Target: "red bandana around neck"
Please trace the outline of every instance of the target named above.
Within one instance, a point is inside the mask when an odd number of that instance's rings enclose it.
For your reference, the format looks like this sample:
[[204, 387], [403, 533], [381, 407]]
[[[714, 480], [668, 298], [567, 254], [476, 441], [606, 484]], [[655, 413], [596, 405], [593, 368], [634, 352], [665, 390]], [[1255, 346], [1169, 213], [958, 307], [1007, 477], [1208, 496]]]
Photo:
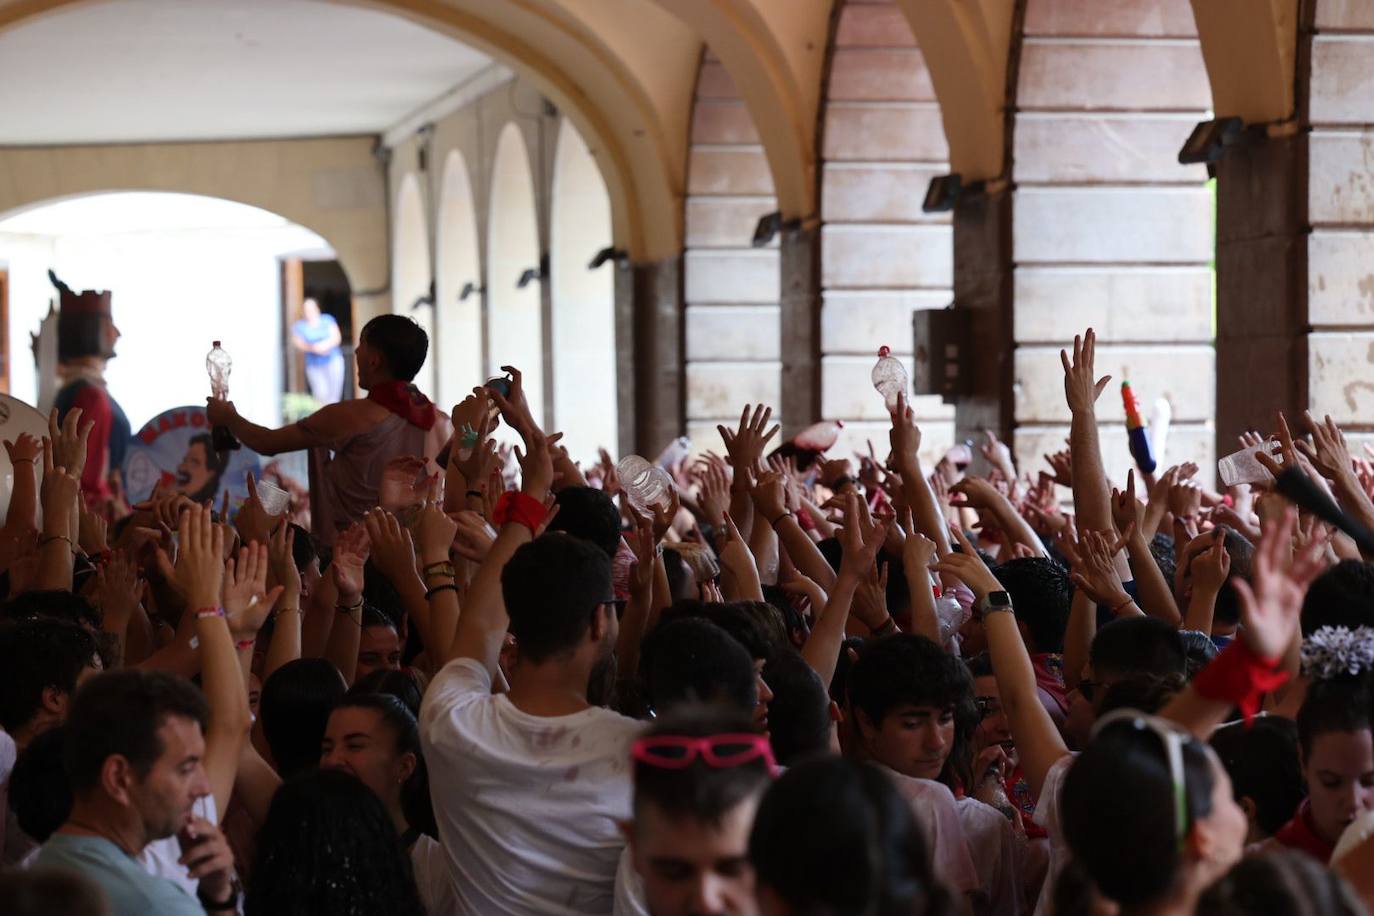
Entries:
[[1318, 836], [1311, 824], [1310, 801], [1304, 800], [1294, 817], [1275, 834], [1275, 838], [1281, 845], [1308, 853], [1323, 864], [1329, 863], [1335, 847]]
[[431, 430], [437, 420], [437, 413], [433, 403], [411, 383], [396, 381], [388, 381], [370, 388], [367, 397], [414, 425], [426, 431]]

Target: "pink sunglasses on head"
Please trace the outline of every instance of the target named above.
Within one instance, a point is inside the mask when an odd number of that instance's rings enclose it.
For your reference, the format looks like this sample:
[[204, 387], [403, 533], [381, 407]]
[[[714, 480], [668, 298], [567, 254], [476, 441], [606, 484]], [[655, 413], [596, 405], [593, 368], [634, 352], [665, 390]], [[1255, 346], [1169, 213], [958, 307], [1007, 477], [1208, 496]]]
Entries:
[[632, 759], [645, 764], [666, 769], [684, 769], [690, 766], [699, 758], [709, 766], [716, 768], [732, 768], [762, 759], [772, 774], [777, 772], [777, 765], [767, 737], [759, 734], [732, 733], [700, 737], [668, 735], [637, 738], [632, 747]]

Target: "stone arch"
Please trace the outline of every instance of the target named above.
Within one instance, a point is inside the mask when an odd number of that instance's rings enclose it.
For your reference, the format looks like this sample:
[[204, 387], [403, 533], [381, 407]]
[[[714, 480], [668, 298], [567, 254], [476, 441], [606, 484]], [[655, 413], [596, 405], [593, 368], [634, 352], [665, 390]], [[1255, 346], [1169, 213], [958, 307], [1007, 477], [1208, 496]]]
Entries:
[[483, 355], [482, 278], [476, 208], [471, 180], [466, 161], [459, 150], [451, 150], [446, 158], [441, 179], [436, 235], [436, 290], [435, 319], [440, 350], [438, 364], [437, 397], [445, 408], [461, 400], [469, 390], [483, 382]]
[[392, 299], [394, 312], [415, 319], [429, 336], [430, 346], [425, 363], [413, 382], [427, 395], [435, 396], [435, 373], [437, 340], [435, 335], [434, 302], [432, 297], [433, 279], [427, 218], [418, 178], [412, 173], [402, 179], [395, 204], [392, 237]]
[[552, 301], [551, 340], [554, 403], [553, 427], [565, 433], [563, 443], [575, 460], [594, 463], [599, 447], [618, 452], [615, 286], [616, 260], [608, 261], [591, 270], [588, 263], [600, 251], [612, 245], [611, 213], [605, 184], [587, 146], [570, 121], [560, 128], [554, 161], [550, 215], [550, 260]]
[[[866, 441], [883, 442], [890, 424], [882, 399], [872, 390], [869, 375], [880, 346], [887, 345], [911, 370], [913, 346], [912, 311], [946, 307], [952, 300], [953, 245], [950, 213], [924, 213], [921, 204], [930, 179], [949, 172], [948, 149], [926, 59], [899, 7], [890, 0], [841, 0], [822, 107], [821, 260], [821, 416], [845, 423], [836, 456], [866, 450]], [[932, 449], [952, 441], [954, 410], [936, 397], [918, 397], [911, 401]]]
[[547, 350], [544, 345], [541, 279], [529, 276], [529, 271], [539, 275], [541, 264], [535, 193], [527, 147], [518, 125], [511, 121], [502, 129], [491, 168], [491, 180], [487, 256], [487, 374], [497, 374], [501, 365], [512, 365], [522, 370], [524, 392], [534, 418], [547, 422], [544, 400]]

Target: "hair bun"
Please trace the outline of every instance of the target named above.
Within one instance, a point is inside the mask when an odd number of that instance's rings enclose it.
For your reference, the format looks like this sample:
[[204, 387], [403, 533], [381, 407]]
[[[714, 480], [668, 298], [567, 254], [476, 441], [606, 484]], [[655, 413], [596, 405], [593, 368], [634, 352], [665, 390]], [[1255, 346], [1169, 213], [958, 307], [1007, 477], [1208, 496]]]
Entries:
[[1304, 640], [1301, 652], [1301, 667], [1303, 675], [1320, 680], [1327, 680], [1344, 676], [1356, 676], [1374, 668], [1374, 627], [1362, 626], [1353, 629], [1345, 626], [1322, 626]]

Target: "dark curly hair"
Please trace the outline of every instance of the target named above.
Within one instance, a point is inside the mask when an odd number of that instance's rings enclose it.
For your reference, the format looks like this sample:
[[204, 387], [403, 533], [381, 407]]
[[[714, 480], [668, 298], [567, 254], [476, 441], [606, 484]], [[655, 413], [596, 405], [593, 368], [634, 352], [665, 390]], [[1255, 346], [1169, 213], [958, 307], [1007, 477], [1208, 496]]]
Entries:
[[1025, 626], [1037, 652], [1062, 653], [1064, 634], [1068, 620], [1073, 591], [1067, 570], [1054, 560], [1042, 557], [1028, 557], [1010, 560], [995, 567], [994, 574], [1011, 598], [1016, 619]]
[[416, 885], [410, 858], [401, 847], [394, 825], [382, 801], [360, 781], [345, 772], [316, 770], [290, 779], [277, 791], [257, 840], [257, 851], [245, 904], [246, 916], [423, 916], [425, 912]]
[[972, 737], [979, 721], [974, 695], [973, 679], [964, 663], [927, 638], [913, 634], [898, 634], [867, 642], [849, 673], [847, 685], [849, 701], [855, 711], [863, 713], [876, 728], [891, 711], [905, 705], [928, 706], [953, 712], [955, 726], [954, 745], [940, 774], [940, 781], [951, 787], [971, 785]]

